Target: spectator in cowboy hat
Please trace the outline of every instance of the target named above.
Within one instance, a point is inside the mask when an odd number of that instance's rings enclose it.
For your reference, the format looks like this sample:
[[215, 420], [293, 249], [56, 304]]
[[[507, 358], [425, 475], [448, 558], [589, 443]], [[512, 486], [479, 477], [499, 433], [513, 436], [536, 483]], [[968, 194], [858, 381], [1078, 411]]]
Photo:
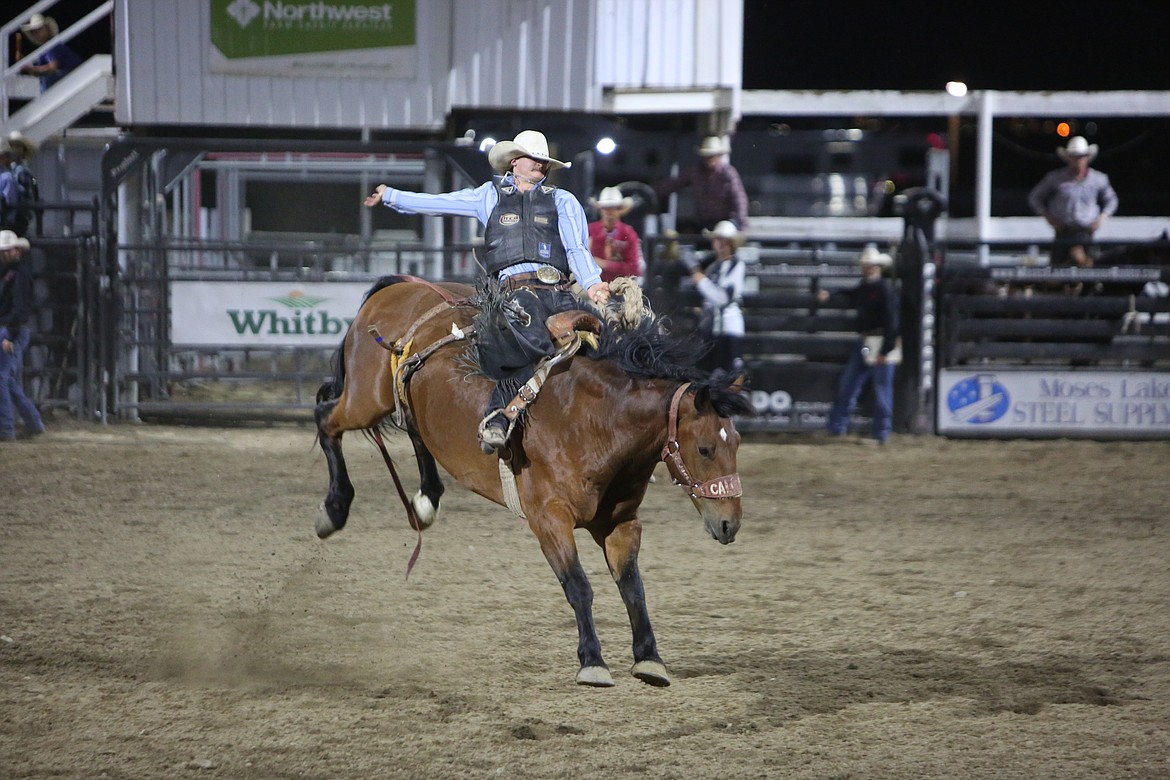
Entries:
[[29, 241], [8, 230], [0, 230], [0, 442], [16, 439], [16, 416], [23, 421], [25, 437], [37, 436], [44, 431], [43, 422], [35, 405], [24, 393], [21, 381], [21, 370], [24, 352], [27, 348], [31, 337], [29, 323], [32, 317], [34, 301], [33, 277], [22, 257], [30, 248]]
[[[0, 148], [6, 149], [11, 154], [9, 166], [15, 187], [13, 212], [0, 214], [0, 224], [15, 231], [19, 236], [27, 236], [35, 211], [34, 205], [39, 199], [39, 187], [35, 176], [27, 164], [27, 160], [35, 154], [39, 148], [36, 143], [19, 132], [14, 130], [4, 139], [0, 139]], [[3, 208], [8, 209], [8, 202], [3, 200]], [[5, 186], [0, 184], [0, 190]]]
[[575, 279], [591, 302], [600, 307], [609, 300], [609, 288], [590, 252], [587, 223], [583, 208], [572, 194], [549, 183], [548, 173], [572, 165], [552, 157], [544, 133], [525, 129], [511, 141], [497, 142], [488, 152], [488, 164], [501, 175], [476, 188], [437, 194], [409, 192], [379, 184], [364, 201], [367, 207], [383, 205], [402, 213], [475, 217], [484, 227], [484, 259], [490, 283], [498, 284], [512, 316], [489, 317], [495, 327], [478, 330], [479, 370], [497, 383], [479, 427], [480, 447], [488, 455], [505, 446], [512, 429], [502, 409], [534, 374], [536, 362], [555, 351], [545, 323], [548, 315], [581, 307], [570, 287]]
[[634, 228], [620, 219], [634, 207], [633, 198], [626, 196], [616, 187], [603, 188], [596, 199], [591, 199], [591, 205], [599, 210], [600, 220], [589, 223], [588, 230], [592, 256], [602, 272], [602, 281], [611, 282], [620, 277], [627, 276], [641, 278], [643, 269], [640, 240]]
[[699, 328], [700, 335], [708, 347], [700, 361], [700, 367], [710, 371], [720, 369], [731, 374], [739, 373], [743, 370], [742, 345], [745, 333], [745, 322], [741, 306], [746, 270], [745, 263], [736, 253], [746, 240], [743, 232], [727, 219], [716, 224], [713, 230], [704, 230], [702, 235], [710, 240], [715, 257], [713, 262], [703, 271], [693, 253], [681, 254], [680, 261], [703, 299]]
[[[44, 92], [81, 64], [81, 58], [66, 43], [56, 43], [37, 56], [30, 65], [23, 66], [20, 72], [26, 75], [39, 76], [41, 92]], [[21, 31], [36, 50], [59, 35], [58, 23], [51, 17], [35, 12], [26, 24], [21, 27]]]
[[1073, 136], [1065, 148], [1057, 148], [1056, 154], [1067, 163], [1065, 167], [1048, 173], [1029, 193], [1028, 202], [1034, 213], [1045, 218], [1055, 231], [1051, 260], [1053, 266], [1092, 266], [1094, 258], [1094, 234], [1104, 221], [1115, 213], [1118, 207], [1118, 198], [1106, 174], [1089, 166], [1098, 154], [1098, 144], [1089, 144], [1083, 136]]
[[19, 192], [13, 165], [16, 158], [11, 144], [7, 138], [0, 138], [0, 229], [14, 231], [16, 226], [16, 218], [19, 199]]
[[707, 136], [696, 151], [700, 159], [698, 163], [678, 176], [661, 180], [652, 186], [660, 199], [685, 188], [691, 188], [694, 202], [694, 213], [692, 217], [678, 219], [676, 226], [679, 233], [698, 233], [702, 230], [713, 228], [716, 223], [725, 220], [732, 222], [742, 231], [748, 226], [748, 198], [738, 171], [726, 160], [731, 150], [729, 139], [725, 136]]
[[838, 300], [856, 310], [859, 338], [852, 348], [840, 378], [827, 423], [828, 434], [839, 437], [847, 433], [850, 418], [866, 382], [872, 382], [873, 395], [872, 436], [877, 443], [883, 445], [887, 442], [892, 429], [895, 366], [900, 360], [900, 318], [898, 292], [893, 283], [883, 278], [884, 272], [892, 267], [892, 258], [872, 244], [865, 246], [858, 259], [862, 278], [858, 286], [832, 294], [823, 289], [818, 291], [817, 297], [820, 304]]

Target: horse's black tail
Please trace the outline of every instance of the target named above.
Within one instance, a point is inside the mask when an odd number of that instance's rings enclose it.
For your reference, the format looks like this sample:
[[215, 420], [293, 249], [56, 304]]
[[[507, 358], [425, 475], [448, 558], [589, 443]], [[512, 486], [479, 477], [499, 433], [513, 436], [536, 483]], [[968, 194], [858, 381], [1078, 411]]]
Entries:
[[[345, 377], [345, 363], [344, 356], [345, 342], [348, 335], [348, 330], [341, 341], [333, 359], [333, 376], [325, 380], [318, 389], [315, 400], [319, 404], [339, 398], [344, 387]], [[399, 282], [405, 281], [409, 278], [399, 275], [388, 275], [378, 279], [362, 298], [362, 307], [373, 294], [386, 287]]]
[[333, 358], [333, 376], [325, 379], [318, 389], [316, 395], [317, 405], [339, 398], [344, 386], [345, 376], [345, 364], [344, 357], [345, 341], [344, 337]]

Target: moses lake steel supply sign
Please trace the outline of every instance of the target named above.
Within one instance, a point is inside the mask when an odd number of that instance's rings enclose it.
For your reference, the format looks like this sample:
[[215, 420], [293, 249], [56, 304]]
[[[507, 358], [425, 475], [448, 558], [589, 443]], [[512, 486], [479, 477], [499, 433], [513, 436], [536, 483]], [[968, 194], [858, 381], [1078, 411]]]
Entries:
[[339, 346], [369, 287], [369, 283], [175, 282], [171, 284], [171, 343], [175, 346], [233, 346], [254, 348], [295, 346], [335, 348]]
[[417, 48], [416, 33], [416, 0], [210, 0], [211, 68], [214, 72], [292, 77], [305, 76], [365, 76], [381, 78], [413, 78], [416, 71]]
[[1143, 436], [1170, 437], [1170, 373], [1103, 371], [963, 371], [948, 369], [940, 372], [938, 387], [941, 394], [938, 404], [938, 433], [977, 437], [998, 437], [1006, 435], [1067, 436]]

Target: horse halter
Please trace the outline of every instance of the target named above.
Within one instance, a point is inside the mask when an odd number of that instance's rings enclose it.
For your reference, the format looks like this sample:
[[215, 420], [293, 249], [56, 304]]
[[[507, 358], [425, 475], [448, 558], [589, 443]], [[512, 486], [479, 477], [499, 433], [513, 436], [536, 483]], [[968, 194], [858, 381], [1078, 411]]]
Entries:
[[675, 392], [671, 401], [668, 417], [668, 430], [667, 439], [661, 454], [661, 460], [667, 463], [673, 472], [672, 477], [692, 498], [726, 499], [742, 496], [741, 481], [738, 472], [702, 482], [696, 482], [691, 476], [680, 455], [680, 445], [677, 439], [678, 427], [678, 412], [681, 399], [692, 383], [688, 382], [680, 386]]

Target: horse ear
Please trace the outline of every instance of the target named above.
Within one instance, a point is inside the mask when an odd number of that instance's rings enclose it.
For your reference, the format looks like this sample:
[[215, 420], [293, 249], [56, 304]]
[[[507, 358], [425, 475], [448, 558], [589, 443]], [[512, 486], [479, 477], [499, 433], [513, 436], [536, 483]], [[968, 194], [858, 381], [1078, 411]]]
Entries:
[[711, 393], [710, 388], [704, 385], [700, 385], [696, 390], [694, 397], [694, 401], [696, 410], [700, 410], [705, 407], [711, 404]]

